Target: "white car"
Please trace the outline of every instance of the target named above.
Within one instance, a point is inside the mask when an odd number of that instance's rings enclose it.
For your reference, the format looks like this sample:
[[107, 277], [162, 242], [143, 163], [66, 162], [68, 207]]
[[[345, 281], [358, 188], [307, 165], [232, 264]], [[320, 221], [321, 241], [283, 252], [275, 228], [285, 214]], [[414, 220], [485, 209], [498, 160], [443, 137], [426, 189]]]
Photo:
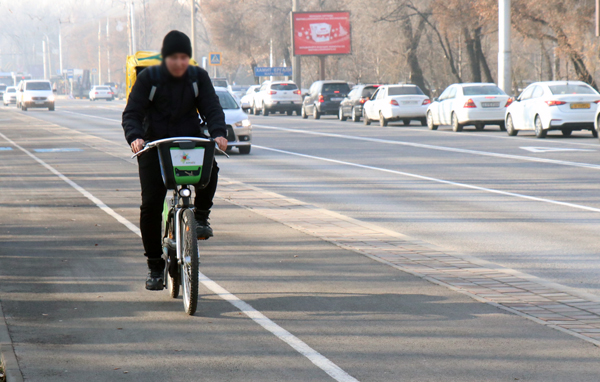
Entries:
[[17, 107], [21, 108], [22, 111], [26, 111], [30, 108], [47, 108], [51, 111], [55, 111], [55, 98], [50, 81], [46, 80], [24, 80], [20, 82], [17, 93]]
[[[237, 102], [234, 96], [227, 88], [221, 87], [215, 87], [215, 91], [219, 99], [225, 115], [225, 119], [227, 126], [228, 151], [232, 148], [237, 147], [240, 154], [249, 154], [251, 150], [252, 134], [252, 126], [247, 114], [243, 111], [241, 107]], [[209, 136], [208, 130], [204, 129], [204, 135]]]
[[372, 120], [379, 120], [381, 126], [387, 126], [389, 121], [403, 120], [404, 125], [409, 125], [412, 119], [421, 121], [422, 125], [426, 124], [426, 114], [427, 108], [430, 103], [429, 97], [424, 94], [418, 86], [405, 84], [407, 85], [385, 85], [378, 87], [369, 100], [366, 101], [363, 107], [364, 124], [369, 126]]
[[260, 89], [260, 85], [253, 85], [248, 88], [246, 92], [241, 98], [241, 106], [244, 111], [247, 111], [252, 109], [254, 105], [254, 96]]
[[89, 95], [90, 102], [91, 101], [95, 101], [99, 99], [104, 99], [108, 101], [110, 101], [114, 100], [115, 96], [114, 92], [110, 86], [95, 86], [90, 90]]
[[17, 92], [16, 87], [12, 86], [8, 87], [7, 87], [3, 95], [3, 100], [4, 106], [8, 106], [8, 105], [13, 103], [16, 104], [16, 96]]
[[272, 112], [286, 112], [289, 116], [295, 111], [299, 116], [302, 108], [302, 96], [300, 90], [294, 82], [290, 81], [265, 81], [262, 85], [259, 91], [254, 96], [253, 114], [257, 115], [262, 112], [262, 116], [267, 116]]
[[461, 132], [465, 125], [474, 125], [477, 130], [483, 130], [486, 125], [499, 125], [501, 130], [505, 130], [504, 119], [506, 109], [513, 100], [496, 85], [491, 83], [463, 83], [461, 84], [454, 84], [445, 89], [439, 98], [434, 99], [427, 111], [427, 124], [430, 130], [437, 130], [439, 125], [451, 125], [454, 132]]
[[577, 81], [548, 81], [531, 83], [509, 107], [505, 115], [507, 133], [511, 136], [517, 135], [520, 130], [534, 130], [537, 138], [544, 138], [549, 130], [560, 130], [564, 136], [570, 136], [572, 131], [589, 130], [597, 137], [597, 131], [594, 127], [594, 122], [597, 118], [597, 104], [600, 100], [600, 94], [590, 86], [583, 82]]

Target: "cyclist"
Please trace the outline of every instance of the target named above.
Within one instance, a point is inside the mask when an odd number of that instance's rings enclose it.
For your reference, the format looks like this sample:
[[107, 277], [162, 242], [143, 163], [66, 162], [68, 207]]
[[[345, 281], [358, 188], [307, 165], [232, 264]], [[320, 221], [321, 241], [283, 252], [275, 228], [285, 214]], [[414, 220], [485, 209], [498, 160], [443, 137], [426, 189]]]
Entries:
[[[183, 136], [204, 137], [197, 111], [208, 126], [209, 134], [223, 151], [227, 148], [225, 116], [208, 74], [204, 69], [188, 65], [193, 52], [190, 40], [184, 33], [173, 30], [164, 37], [161, 53], [164, 60], [161, 65], [148, 67], [139, 73], [122, 116], [122, 124], [126, 139], [134, 153], [140, 151], [148, 141]], [[162, 257], [161, 226], [163, 205], [167, 190], [163, 183], [159, 159], [156, 152], [151, 152], [138, 157], [139, 174], [141, 186], [142, 201], [140, 209], [140, 228], [149, 270], [145, 289], [152, 290], [163, 290], [164, 264]], [[218, 167], [214, 161], [210, 183], [206, 188], [196, 190], [195, 205], [195, 216], [198, 228], [197, 233], [198, 239], [207, 239], [214, 235], [208, 220], [218, 180]]]

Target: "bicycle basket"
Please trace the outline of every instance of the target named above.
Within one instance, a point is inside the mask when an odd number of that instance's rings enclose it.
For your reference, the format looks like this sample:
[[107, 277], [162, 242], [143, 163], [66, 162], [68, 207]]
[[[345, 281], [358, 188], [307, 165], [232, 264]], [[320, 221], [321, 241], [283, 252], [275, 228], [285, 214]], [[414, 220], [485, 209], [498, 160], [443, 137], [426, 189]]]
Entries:
[[182, 139], [176, 141], [161, 143], [157, 145], [161, 167], [162, 175], [165, 186], [169, 189], [176, 189], [178, 185], [194, 185], [196, 189], [202, 189], [206, 187], [210, 180], [215, 151], [215, 142], [199, 142]]

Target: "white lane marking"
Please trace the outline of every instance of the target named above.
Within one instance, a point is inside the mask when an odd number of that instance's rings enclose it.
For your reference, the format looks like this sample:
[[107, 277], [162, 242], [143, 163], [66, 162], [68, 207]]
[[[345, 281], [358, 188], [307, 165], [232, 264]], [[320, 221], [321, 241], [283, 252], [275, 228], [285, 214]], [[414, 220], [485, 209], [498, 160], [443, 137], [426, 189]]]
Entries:
[[544, 158], [540, 158], [524, 156], [489, 152], [440, 146], [401, 141], [379, 139], [375, 138], [355, 136], [350, 136], [339, 134], [310, 131], [262, 125], [253, 125], [253, 127], [276, 130], [284, 131], [288, 132], [345, 139], [390, 144], [413, 147], [441, 151], [461, 153], [466, 154], [524, 161], [544, 163], [600, 170], [600, 165], [577, 162], [564, 161]]
[[[359, 381], [347, 373], [338, 366], [292, 334], [255, 309], [250, 305], [225, 289], [201, 272], [199, 272], [199, 281], [210, 290], [223, 299], [229, 302], [252, 320], [290, 346], [338, 382], [357, 382]], [[86, 190], [15, 142], [2, 133], [0, 133], [1, 137], [26, 154], [79, 192], [102, 210], [122, 224], [134, 233], [141, 237], [141, 232], [139, 228], [109, 207], [106, 204]]]
[[594, 152], [598, 150], [586, 149], [565, 148], [545, 147], [520, 147], [521, 149], [535, 153], [557, 152], [570, 152], [574, 151], [587, 152]]
[[[487, 134], [471, 134], [467, 133], [463, 134], [458, 134], [454, 132], [441, 130], [431, 131], [427, 129], [421, 128], [420, 129], [413, 126], [412, 128], [399, 125], [389, 125], [386, 127], [377, 126], [378, 129], [388, 129], [396, 132], [407, 131], [412, 131], [424, 134], [448, 134], [456, 137], [479, 138], [506, 139], [514, 141], [519, 140], [531, 142], [535, 135], [533, 135], [529, 138], [504, 136]], [[344, 126], [345, 124], [336, 119], [331, 119], [327, 120], [321, 119], [317, 121], [311, 119], [307, 120], [304, 120], [305, 123], [314, 123], [320, 126], [326, 124], [337, 127]], [[560, 139], [560, 141], [547, 141], [547, 143], [573, 145], [598, 147], [598, 144], [593, 144], [569, 141]], [[262, 118], [267, 118], [271, 121], [271, 117], [259, 117]], [[520, 132], [527, 132], [528, 130], [523, 130]], [[253, 116], [253, 118], [257, 118], [257, 116]], [[350, 126], [354, 126], [352, 123]], [[529, 131], [533, 132], [533, 130], [529, 130]]]
[[582, 205], [542, 198], [516, 193], [487, 188], [473, 185], [444, 180], [426, 176], [383, 168], [376, 167], [338, 160], [298, 153], [272, 148], [257, 145], [253, 145], [254, 148], [281, 153], [284, 154], [333, 163], [365, 169], [372, 170], [399, 175], [429, 181], [480, 191], [523, 199], [557, 205], [594, 212], [600, 212], [600, 208], [596, 208]]
[[64, 110], [60, 110], [60, 112], [61, 112], [78, 115], [82, 115], [82, 116], [94, 118], [104, 120], [113, 122], [117, 122], [121, 123], [122, 122], [121, 120], [113, 119], [87, 114]]

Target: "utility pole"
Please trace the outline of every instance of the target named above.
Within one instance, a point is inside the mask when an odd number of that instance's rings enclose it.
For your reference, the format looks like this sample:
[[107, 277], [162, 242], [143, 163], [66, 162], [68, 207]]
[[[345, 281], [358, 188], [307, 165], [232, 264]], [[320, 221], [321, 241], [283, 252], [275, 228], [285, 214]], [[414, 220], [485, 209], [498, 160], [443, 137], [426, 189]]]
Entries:
[[191, 8], [191, 38], [192, 52], [192, 56], [193, 58], [196, 54], [196, 30], [195, 26], [196, 22], [195, 23], [196, 17], [196, 9], [195, 0], [190, 0]]
[[62, 23], [59, 18], [59, 32], [58, 36], [59, 46], [59, 58], [60, 74], [62, 77], [63, 73], [63, 64], [62, 45], [61, 26]]
[[[292, 51], [293, 59], [292, 57], [292, 62], [293, 80], [297, 85], [300, 90], [302, 87], [301, 80], [302, 82], [301, 69], [301, 56], [297, 55]], [[297, 12], [299, 9], [299, 3], [298, 5], [299, 0], [292, 0], [292, 12]], [[290, 17], [291, 27], [291, 37], [292, 49], [293, 50], [294, 35], [293, 24], [293, 19], [294, 18]]]
[[102, 74], [101, 61], [101, 39], [102, 23], [100, 20], [99, 24], [98, 35], [98, 85], [102, 85], [102, 77], [101, 72]]
[[44, 40], [42, 40], [43, 56], [43, 65], [44, 79], [48, 79], [47, 62], [47, 52], [46, 41]]
[[130, 25], [131, 29], [132, 52], [134, 55], [137, 50], [136, 41], [136, 37], [135, 16], [135, 10], [134, 1], [131, 1], [130, 6], [130, 13], [131, 21]]
[[512, 95], [511, 64], [511, 0], [498, 0], [499, 12], [499, 42], [498, 65], [498, 84], [500, 88], [510, 95]]
[[595, 14], [596, 26], [596, 35], [597, 37], [600, 36], [600, 0], [596, 0], [596, 10]]
[[107, 65], [107, 81], [111, 83], [111, 70], [110, 53], [110, 49], [109, 30], [110, 32], [109, 23], [109, 19], [107, 16], [106, 31], [106, 45]]

